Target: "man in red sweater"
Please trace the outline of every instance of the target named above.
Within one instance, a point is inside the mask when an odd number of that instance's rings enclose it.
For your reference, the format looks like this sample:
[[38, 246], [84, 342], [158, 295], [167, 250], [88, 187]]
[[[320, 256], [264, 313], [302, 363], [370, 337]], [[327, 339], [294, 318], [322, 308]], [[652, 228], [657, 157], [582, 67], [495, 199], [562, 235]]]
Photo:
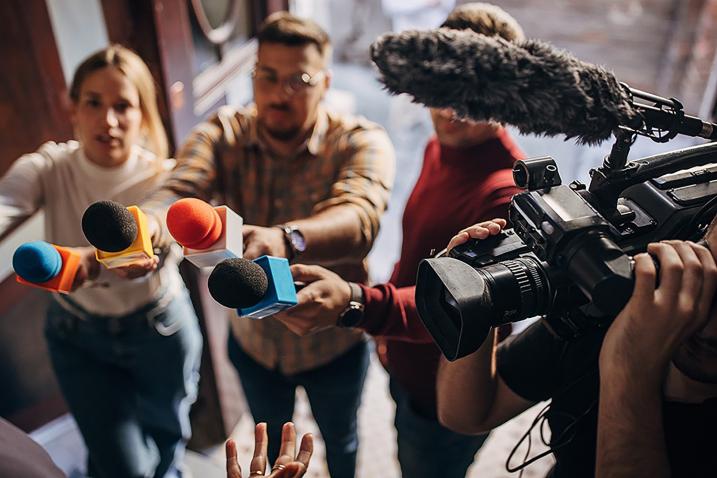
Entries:
[[[292, 271], [295, 280], [310, 283], [298, 293], [299, 305], [276, 317], [298, 334], [306, 334], [331, 326], [359, 328], [387, 342], [381, 358], [390, 374], [391, 393], [397, 405], [395, 422], [398, 436], [398, 454], [403, 476], [415, 478], [440, 476], [444, 478], [463, 477], [486, 436], [467, 436], [450, 431], [438, 423], [436, 408], [436, 378], [440, 352], [418, 318], [414, 297], [416, 273], [420, 260], [429, 256], [431, 251], [442, 249], [457, 231], [468, 225], [496, 218], [506, 218], [511, 197], [518, 192], [511, 177], [514, 161], [523, 158], [523, 154], [500, 124], [485, 122], [476, 123], [455, 118], [452, 110], [430, 109], [436, 135], [426, 146], [422, 171], [405, 207], [403, 218], [403, 239], [400, 260], [396, 265], [389, 283], [370, 287], [346, 282], [337, 275], [317, 266], [294, 265]], [[458, 6], [441, 26], [449, 28], [470, 29], [484, 35], [500, 36], [510, 41], [522, 40], [524, 34], [516, 21], [500, 8], [483, 2]]]

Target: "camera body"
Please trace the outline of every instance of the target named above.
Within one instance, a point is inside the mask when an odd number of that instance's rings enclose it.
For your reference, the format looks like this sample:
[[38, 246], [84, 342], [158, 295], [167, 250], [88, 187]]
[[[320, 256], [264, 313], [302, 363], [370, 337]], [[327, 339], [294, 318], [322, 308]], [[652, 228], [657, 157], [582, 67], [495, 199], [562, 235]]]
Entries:
[[714, 216], [717, 192], [717, 163], [717, 144], [711, 143], [634, 161], [615, 168], [606, 163], [602, 168], [591, 171], [592, 181], [589, 189], [579, 182], [563, 185], [554, 161], [548, 157], [519, 161], [514, 168], [515, 184], [528, 190], [514, 196], [509, 209], [509, 217], [513, 227], [483, 241], [472, 240], [453, 249], [447, 255], [421, 261], [418, 272], [416, 298], [419, 315], [444, 355], [451, 361], [477, 350], [493, 326], [545, 314], [560, 334], [576, 336], [588, 326], [608, 324], [629, 299], [633, 288], [633, 254], [645, 251], [647, 244], [664, 239], [699, 239], [706, 223]]

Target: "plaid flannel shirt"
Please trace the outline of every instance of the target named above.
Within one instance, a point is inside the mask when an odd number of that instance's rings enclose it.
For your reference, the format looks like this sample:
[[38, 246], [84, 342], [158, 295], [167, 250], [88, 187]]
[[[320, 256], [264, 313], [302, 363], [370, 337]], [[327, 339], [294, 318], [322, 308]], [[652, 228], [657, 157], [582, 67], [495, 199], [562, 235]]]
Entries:
[[[364, 283], [368, 277], [365, 257], [378, 234], [380, 217], [386, 208], [394, 175], [394, 150], [383, 128], [362, 118], [337, 115], [320, 108], [317, 121], [309, 138], [292, 158], [278, 157], [261, 141], [254, 108], [236, 110], [224, 106], [213, 117], [195, 128], [177, 155], [177, 165], [165, 185], [141, 206], [145, 211], [156, 216], [165, 228], [156, 242], [160, 244], [170, 240], [165, 223], [166, 209], [180, 197], [196, 197], [225, 204], [242, 216], [246, 224], [271, 226], [309, 217], [334, 206], [347, 205], [355, 207], [361, 222], [362, 246], [349, 256], [343, 258], [330, 268], [347, 280]], [[310, 370], [330, 362], [364, 338], [362, 333], [348, 329], [331, 328], [302, 338], [294, 334], [274, 318], [255, 320], [232, 318], [232, 329], [243, 349], [258, 362], [270, 369], [278, 369], [287, 375]]]

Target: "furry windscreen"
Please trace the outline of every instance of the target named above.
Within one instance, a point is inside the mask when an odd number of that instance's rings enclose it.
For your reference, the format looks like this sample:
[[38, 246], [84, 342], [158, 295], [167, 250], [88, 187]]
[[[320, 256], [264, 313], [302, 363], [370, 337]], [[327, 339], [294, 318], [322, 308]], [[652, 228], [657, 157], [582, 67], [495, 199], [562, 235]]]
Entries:
[[523, 133], [553, 135], [563, 134], [582, 143], [594, 144], [607, 140], [618, 125], [633, 124], [639, 115], [633, 107], [628, 94], [613, 75], [604, 68], [580, 61], [570, 54], [541, 41], [531, 40], [515, 44], [498, 37], [489, 37], [469, 31], [438, 29], [429, 31], [410, 31], [382, 35], [371, 45], [371, 55], [380, 72], [380, 79], [388, 91], [395, 94], [406, 93], [414, 97], [414, 101], [432, 107], [453, 108], [458, 115], [476, 120], [493, 120], [513, 125]]

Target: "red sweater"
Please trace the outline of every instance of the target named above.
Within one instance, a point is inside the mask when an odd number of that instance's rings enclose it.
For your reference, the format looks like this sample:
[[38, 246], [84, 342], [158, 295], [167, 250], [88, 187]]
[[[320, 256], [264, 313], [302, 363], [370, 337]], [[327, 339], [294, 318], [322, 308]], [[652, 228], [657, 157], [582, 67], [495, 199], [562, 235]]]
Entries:
[[476, 146], [460, 149], [441, 145], [434, 137], [425, 149], [423, 168], [404, 210], [402, 246], [400, 260], [395, 266], [390, 283], [371, 287], [363, 287], [366, 302], [364, 319], [359, 326], [371, 335], [388, 339], [385, 360], [390, 374], [408, 394], [417, 411], [427, 417], [436, 417], [436, 375], [440, 356], [440, 352], [418, 317], [414, 298], [416, 274], [420, 260], [428, 257], [432, 249], [441, 250], [459, 230], [478, 222], [498, 217], [506, 218], [511, 196], [521, 191], [515, 187], [512, 176], [512, 164], [525, 156], [505, 130], [501, 129], [497, 137]]

